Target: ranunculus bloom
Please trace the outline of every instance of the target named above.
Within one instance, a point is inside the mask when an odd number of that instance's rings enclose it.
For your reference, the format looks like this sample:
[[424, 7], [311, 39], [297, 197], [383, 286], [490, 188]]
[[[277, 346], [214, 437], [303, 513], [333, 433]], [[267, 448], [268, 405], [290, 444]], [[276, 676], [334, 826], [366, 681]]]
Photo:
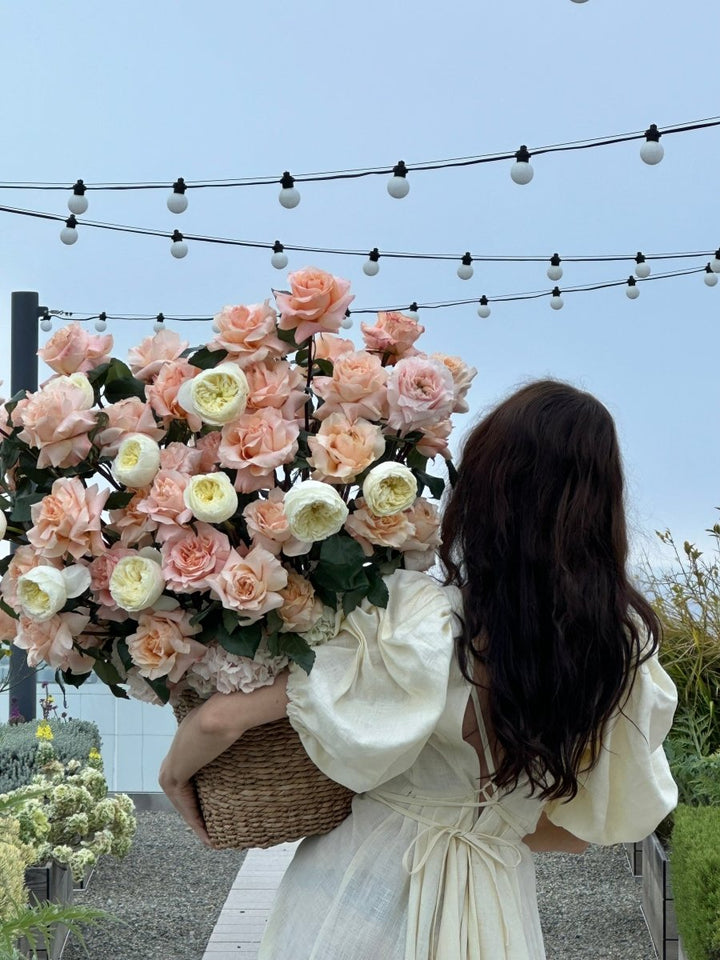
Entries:
[[367, 556], [371, 556], [373, 552], [373, 545], [402, 549], [403, 545], [415, 533], [414, 526], [406, 512], [380, 517], [373, 514], [369, 511], [363, 499], [359, 498], [356, 502], [358, 509], [348, 517], [345, 523], [345, 529], [359, 542]]
[[131, 612], [143, 611], [157, 602], [164, 589], [165, 583], [159, 561], [135, 552], [136, 554], [120, 558], [111, 573], [109, 580], [109, 591], [113, 600], [121, 609]]
[[58, 613], [44, 622], [22, 616], [18, 622], [18, 631], [13, 644], [26, 651], [28, 666], [35, 667], [43, 662], [56, 669], [68, 669], [74, 659], [73, 672], [89, 672], [94, 661], [89, 657], [87, 670], [77, 670], [77, 659], [73, 657], [73, 639], [82, 633], [89, 621], [89, 616], [76, 612]]
[[68, 599], [80, 596], [90, 585], [90, 574], [87, 567], [78, 564], [58, 569], [51, 566], [39, 565], [19, 577], [17, 584], [17, 599], [24, 615], [40, 621], [48, 620], [63, 608]]
[[278, 467], [293, 461], [298, 448], [299, 426], [297, 422], [285, 420], [278, 411], [272, 408], [265, 408], [242, 416], [222, 428], [222, 437], [218, 450], [221, 465], [237, 470], [235, 486], [238, 491], [245, 493], [274, 486], [274, 470]]
[[385, 461], [372, 468], [364, 480], [362, 488], [363, 496], [370, 511], [377, 516], [386, 516], [401, 512], [409, 507], [414, 501], [417, 495], [417, 480], [408, 467], [394, 461]]
[[288, 571], [288, 583], [280, 592], [283, 598], [283, 604], [278, 611], [279, 615], [283, 622], [280, 632], [287, 632], [292, 631], [301, 633], [310, 629], [316, 624], [323, 612], [323, 603], [316, 595], [312, 584], [304, 577], [295, 571]]
[[191, 593], [208, 589], [208, 577], [215, 576], [223, 567], [231, 549], [227, 536], [206, 523], [197, 523], [195, 533], [192, 529], [184, 530], [175, 530], [163, 544], [161, 550], [163, 574], [168, 588], [179, 593]]
[[452, 375], [444, 363], [422, 356], [400, 359], [390, 372], [387, 389], [389, 410], [387, 421], [389, 427], [406, 433], [435, 423], [448, 417], [453, 409], [455, 395]]
[[44, 556], [31, 545], [20, 545], [13, 553], [7, 570], [0, 581], [0, 592], [4, 601], [12, 608], [19, 612], [20, 608], [17, 598], [17, 582], [22, 575], [40, 565], [48, 565], [60, 570], [63, 565], [59, 558], [48, 558]]
[[167, 676], [170, 682], [177, 682], [192, 664], [201, 659], [205, 655], [206, 646], [190, 638], [201, 631], [201, 626], [190, 624], [190, 614], [182, 609], [168, 611], [140, 614], [137, 630], [127, 638], [129, 652], [140, 676], [152, 680]]
[[108, 418], [108, 425], [98, 433], [95, 442], [105, 456], [113, 457], [116, 453], [120, 443], [125, 436], [134, 433], [143, 433], [157, 442], [165, 436], [165, 430], [158, 426], [150, 406], [137, 397], [129, 397], [104, 407], [103, 412]]
[[143, 544], [150, 540], [150, 532], [156, 525], [149, 518], [148, 513], [139, 509], [150, 492], [146, 489], [137, 491], [125, 507], [110, 511], [111, 528], [120, 534], [120, 541], [123, 546], [128, 546], [134, 544]]
[[341, 354], [335, 362], [332, 377], [319, 376], [313, 377], [313, 390], [325, 401], [314, 414], [319, 419], [324, 419], [332, 413], [340, 412], [350, 419], [363, 418], [370, 420], [380, 420], [387, 415], [386, 385], [388, 374], [379, 357], [364, 351]]
[[184, 499], [184, 492], [189, 482], [189, 477], [185, 474], [172, 470], [160, 470], [156, 475], [152, 484], [147, 494], [135, 507], [137, 513], [146, 515], [148, 519], [147, 526], [148, 531], [159, 525], [168, 524], [175, 525], [188, 523], [192, 517], [192, 512], [187, 506]]
[[380, 427], [361, 418], [352, 422], [341, 413], [334, 413], [322, 422], [318, 433], [307, 440], [312, 453], [307, 462], [314, 468], [313, 479], [326, 480], [333, 483], [348, 483], [382, 455], [385, 450], [385, 441]]
[[218, 331], [215, 336], [208, 344], [208, 349], [212, 351], [224, 349], [228, 354], [227, 358], [243, 367], [270, 358], [283, 356], [288, 352], [289, 346], [277, 337], [276, 326], [277, 314], [266, 299], [263, 303], [248, 306], [242, 305], [224, 307], [214, 318]]
[[157, 442], [144, 434], [139, 433], [126, 435], [121, 442], [111, 467], [112, 474], [118, 482], [132, 489], [146, 488], [154, 479], [160, 468], [160, 449]]
[[59, 329], [38, 352], [38, 356], [58, 374], [71, 374], [77, 372], [86, 372], [109, 360], [113, 345], [113, 335], [91, 335], [79, 324], [74, 322]]
[[437, 549], [441, 544], [440, 529], [440, 520], [437, 507], [425, 498], [419, 497], [412, 506], [405, 512], [414, 527], [414, 534], [406, 540], [402, 548], [404, 555], [404, 564], [406, 569], [422, 571], [429, 569], [435, 561]]
[[31, 516], [33, 524], [27, 535], [29, 542], [46, 557], [61, 557], [67, 552], [77, 560], [87, 554], [97, 556], [106, 549], [101, 533], [101, 514], [110, 491], [100, 489], [94, 484], [85, 488], [78, 477], [60, 478], [53, 483], [50, 494], [45, 496], [43, 500], [31, 506]]
[[356, 351], [356, 347], [352, 340], [328, 333], [321, 333], [316, 335], [314, 342], [315, 346], [314, 353], [315, 358], [328, 360], [334, 364], [339, 357], [347, 353], [352, 353]]
[[42, 389], [31, 394], [18, 403], [12, 415], [13, 423], [23, 428], [19, 433], [19, 438], [40, 451], [37, 464], [40, 469], [47, 467], [65, 467], [77, 465], [87, 457], [93, 447], [88, 434], [97, 425], [96, 412], [88, 408], [84, 389], [67, 382], [61, 386], [53, 386], [52, 381]]
[[163, 421], [166, 427], [172, 419], [185, 420], [192, 431], [197, 433], [202, 427], [202, 420], [197, 414], [188, 412], [178, 403], [177, 394], [183, 382], [193, 379], [198, 372], [198, 368], [193, 366], [185, 358], [163, 363], [154, 381], [146, 386], [146, 397], [155, 412]]
[[209, 586], [225, 608], [237, 611], [243, 622], [255, 622], [271, 610], [279, 608], [284, 600], [279, 592], [287, 583], [288, 575], [281, 563], [270, 553], [261, 547], [254, 547], [243, 558], [236, 550], [232, 549], [221, 571], [208, 579]]
[[459, 413], [466, 413], [469, 409], [465, 397], [474, 378], [477, 374], [477, 369], [468, 365], [461, 357], [437, 353], [433, 353], [430, 358], [439, 360], [450, 370], [454, 384], [454, 404], [452, 412]]
[[247, 407], [248, 412], [268, 407], [278, 409], [286, 420], [292, 420], [300, 416], [304, 408], [306, 396], [304, 392], [304, 378], [299, 368], [292, 366], [286, 361], [265, 361], [244, 367], [249, 387], [249, 393]]
[[195, 447], [190, 447], [183, 443], [173, 442], [160, 451], [160, 465], [161, 469], [178, 471], [190, 475], [202, 472], [209, 472], [202, 469], [203, 457], [203, 451]]
[[416, 448], [421, 455], [433, 458], [439, 454], [445, 458], [450, 458], [450, 451], [447, 441], [453, 428], [449, 418], [432, 423], [423, 425], [423, 436], [416, 442]]
[[183, 382], [178, 390], [177, 401], [189, 414], [197, 415], [204, 423], [212, 425], [223, 425], [235, 419], [245, 411], [249, 391], [247, 379], [238, 364], [226, 361], [213, 368], [199, 371], [191, 380]]
[[222, 523], [234, 515], [238, 506], [238, 496], [227, 474], [221, 471], [211, 473], [192, 476], [184, 492], [185, 503], [196, 519], [208, 523]]
[[292, 535], [283, 505], [284, 493], [279, 487], [271, 489], [267, 499], [258, 499], [253, 501], [244, 508], [243, 515], [254, 544], [261, 546], [276, 556], [282, 551], [286, 556], [302, 555], [310, 551], [311, 543], [300, 541]]
[[284, 507], [290, 529], [294, 536], [302, 542], [314, 542], [326, 539], [341, 529], [348, 515], [348, 507], [333, 486], [323, 482], [309, 479], [296, 484], [285, 494]]
[[379, 312], [376, 324], [372, 326], [362, 322], [361, 329], [367, 349], [381, 354], [389, 365], [395, 364], [399, 359], [416, 355], [418, 351], [412, 346], [425, 329], [418, 321], [399, 312]]
[[262, 643], [253, 658], [243, 657], [232, 654], [214, 642], [207, 648], [204, 657], [192, 666], [186, 675], [187, 684], [204, 699], [215, 692], [227, 694], [237, 691], [248, 693], [263, 686], [271, 684], [288, 662], [287, 657], [272, 657]]
[[177, 360], [188, 346], [188, 341], [181, 340], [177, 332], [167, 329], [162, 329], [153, 335], [146, 338], [138, 345], [130, 349], [128, 353], [128, 364], [135, 377], [143, 381], [148, 382], [154, 378], [166, 362]]
[[301, 343], [312, 335], [320, 333], [337, 333], [349, 305], [355, 297], [349, 293], [350, 283], [316, 268], [305, 268], [288, 274], [290, 293], [280, 292], [274, 294], [280, 313], [279, 328], [285, 330], [293, 329], [296, 342]]

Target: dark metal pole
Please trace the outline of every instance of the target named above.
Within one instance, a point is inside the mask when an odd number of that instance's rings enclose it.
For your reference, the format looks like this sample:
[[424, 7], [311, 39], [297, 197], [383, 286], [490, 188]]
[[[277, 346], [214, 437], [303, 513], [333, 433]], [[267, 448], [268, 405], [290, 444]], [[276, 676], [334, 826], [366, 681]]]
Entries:
[[[38, 366], [37, 353], [38, 347], [39, 297], [37, 292], [13, 292], [11, 302], [11, 396], [21, 390], [34, 391], [38, 388]], [[11, 653], [9, 671], [9, 693], [11, 698], [16, 700], [17, 711], [27, 720], [36, 719], [36, 686], [35, 671], [27, 666], [26, 651], [13, 646]]]

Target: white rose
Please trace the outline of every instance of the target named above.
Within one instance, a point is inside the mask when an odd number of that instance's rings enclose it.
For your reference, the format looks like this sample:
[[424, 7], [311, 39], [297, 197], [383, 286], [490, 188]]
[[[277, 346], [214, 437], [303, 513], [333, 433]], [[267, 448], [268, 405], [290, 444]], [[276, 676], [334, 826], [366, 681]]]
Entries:
[[62, 375], [55, 377], [46, 384], [45, 389], [57, 389], [66, 386], [74, 386], [82, 391], [86, 409], [92, 408], [95, 403], [95, 397], [93, 388], [88, 378], [84, 373], [78, 372], [69, 375]]
[[138, 612], [154, 605], [162, 594], [165, 584], [160, 564], [153, 559], [139, 555], [122, 557], [115, 566], [109, 581], [109, 591], [114, 601], [120, 608], [130, 612]]
[[197, 414], [206, 424], [217, 425], [224, 425], [244, 413], [249, 393], [248, 381], [242, 369], [236, 363], [226, 362], [214, 368], [202, 371], [193, 378], [183, 383], [177, 393], [177, 401], [187, 412]]
[[144, 434], [135, 433], [127, 436], [121, 442], [111, 468], [112, 473], [116, 480], [128, 487], [138, 489], [148, 486], [152, 482], [160, 467], [160, 449], [156, 441]]
[[326, 483], [314, 480], [305, 480], [298, 484], [285, 494], [283, 506], [291, 532], [296, 539], [306, 542], [313, 542], [325, 539], [341, 530], [349, 512], [347, 506], [334, 488]]
[[7, 528], [7, 519], [5, 514], [0, 510], [0, 539], [4, 538]]
[[238, 505], [238, 495], [226, 473], [219, 471], [212, 473], [199, 475], [192, 477], [184, 492], [184, 502], [198, 520], [209, 523], [220, 523], [230, 518], [236, 512]]
[[417, 481], [408, 467], [393, 461], [386, 461], [372, 468], [363, 482], [363, 496], [370, 511], [376, 516], [389, 516], [401, 512], [411, 506], [417, 496]]
[[17, 585], [17, 597], [24, 614], [33, 619], [40, 621], [48, 620], [63, 608], [68, 599], [79, 595], [89, 588], [91, 580], [90, 574], [86, 567], [75, 565], [62, 569], [41, 565], [20, 576]]

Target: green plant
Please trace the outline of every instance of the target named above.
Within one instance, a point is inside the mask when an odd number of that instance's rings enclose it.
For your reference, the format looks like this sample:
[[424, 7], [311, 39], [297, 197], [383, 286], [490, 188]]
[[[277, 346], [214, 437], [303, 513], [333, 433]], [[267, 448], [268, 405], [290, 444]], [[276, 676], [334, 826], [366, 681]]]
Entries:
[[[40, 770], [38, 754], [37, 723], [30, 722], [22, 724], [0, 724], [0, 793], [6, 793], [29, 783]], [[47, 723], [52, 733], [55, 754], [58, 760], [65, 762], [72, 760], [86, 761], [91, 751], [100, 749], [101, 742], [97, 725], [88, 721], [51, 719]]]
[[707, 806], [691, 807], [683, 804], [676, 809], [670, 858], [678, 926], [689, 960], [720, 960], [720, 808]]
[[683, 742], [671, 738], [664, 744], [673, 776], [678, 786], [679, 802], [691, 806], [712, 806], [720, 808], [720, 752], [704, 757], [683, 751]]

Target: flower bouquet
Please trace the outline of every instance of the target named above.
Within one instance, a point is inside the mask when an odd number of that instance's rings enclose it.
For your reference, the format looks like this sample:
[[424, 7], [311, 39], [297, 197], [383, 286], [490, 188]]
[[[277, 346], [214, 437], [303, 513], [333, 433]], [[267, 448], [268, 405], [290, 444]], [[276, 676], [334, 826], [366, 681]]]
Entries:
[[[341, 618], [364, 600], [384, 607], [388, 596], [384, 577], [399, 567], [428, 569], [440, 540], [437, 508], [445, 480], [428, 472], [428, 462], [443, 457], [451, 481], [454, 473], [448, 448], [452, 414], [468, 410], [464, 398], [475, 372], [458, 357], [422, 354], [414, 345], [424, 328], [410, 315], [381, 312], [374, 324], [361, 324], [363, 350], [339, 334], [352, 300], [349, 282], [309, 267], [288, 275], [289, 291], [274, 293], [275, 303], [225, 307], [213, 320], [213, 339], [193, 350], [173, 331], [163, 329], [128, 352], [127, 364], [112, 356], [112, 336], [90, 334], [76, 322], [58, 330], [38, 353], [56, 374], [32, 394], [20, 393], [0, 407], [1, 534], [17, 546], [13, 555], [0, 561], [0, 639], [25, 649], [30, 666], [44, 662], [57, 670], [58, 682], [79, 686], [92, 671], [118, 696], [173, 704], [179, 717], [199, 698], [267, 685], [291, 661], [310, 672], [315, 646], [336, 635]], [[261, 728], [265, 751], [272, 738]]]

